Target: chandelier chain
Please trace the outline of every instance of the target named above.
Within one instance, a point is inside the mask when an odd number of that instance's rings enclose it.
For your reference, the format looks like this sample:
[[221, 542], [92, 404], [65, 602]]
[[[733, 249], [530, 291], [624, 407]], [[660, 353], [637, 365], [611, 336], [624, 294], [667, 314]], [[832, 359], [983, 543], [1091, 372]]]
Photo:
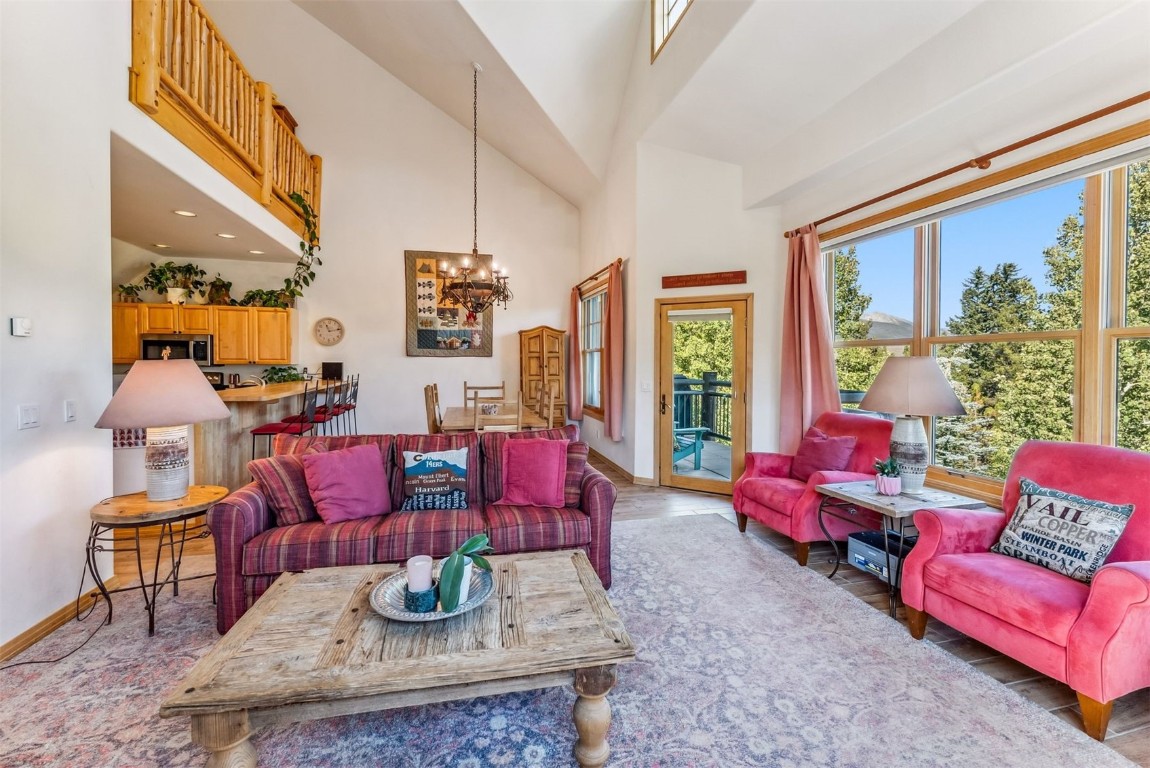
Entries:
[[478, 254], [477, 239], [478, 206], [477, 163], [477, 88], [478, 70], [476, 67], [473, 71], [473, 253]]

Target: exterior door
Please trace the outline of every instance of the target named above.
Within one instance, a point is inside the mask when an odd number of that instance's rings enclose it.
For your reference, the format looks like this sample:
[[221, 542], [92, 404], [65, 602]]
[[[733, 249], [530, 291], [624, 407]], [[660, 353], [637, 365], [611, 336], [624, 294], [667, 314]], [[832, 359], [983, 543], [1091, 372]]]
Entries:
[[734, 481], [743, 472], [749, 407], [747, 393], [751, 295], [657, 300], [658, 350], [657, 445], [660, 485], [731, 495]]

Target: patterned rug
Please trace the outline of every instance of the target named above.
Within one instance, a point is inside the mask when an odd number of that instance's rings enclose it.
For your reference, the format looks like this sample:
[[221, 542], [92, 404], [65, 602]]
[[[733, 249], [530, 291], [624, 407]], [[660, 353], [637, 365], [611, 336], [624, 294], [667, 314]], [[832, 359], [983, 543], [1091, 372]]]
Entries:
[[[928, 642], [917, 642], [896, 622], [714, 515], [616, 523], [612, 599], [638, 647], [638, 661], [620, 667], [618, 683], [608, 698], [613, 708], [610, 766], [676, 767], [709, 766], [930, 766], [1131, 766], [1129, 761]], [[156, 635], [149, 639], [139, 597], [126, 592], [115, 596], [115, 619], [78, 652], [54, 664], [16, 667], [0, 673], [0, 766], [203, 766], [207, 754], [191, 743], [187, 719], [160, 720], [156, 710], [170, 688], [217, 641], [209, 578], [185, 583], [178, 598], [166, 592], [160, 600]], [[298, 724], [260, 730], [253, 738], [262, 766], [382, 766], [400, 768], [573, 765], [572, 691], [551, 689]], [[72, 622], [15, 660], [53, 658], [74, 648], [96, 625], [96, 616], [84, 623]]]

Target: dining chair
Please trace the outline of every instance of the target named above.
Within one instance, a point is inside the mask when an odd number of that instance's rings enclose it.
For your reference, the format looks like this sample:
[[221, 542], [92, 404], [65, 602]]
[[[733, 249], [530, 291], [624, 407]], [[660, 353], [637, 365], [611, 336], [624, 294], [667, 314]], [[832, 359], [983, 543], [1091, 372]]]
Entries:
[[[524, 414], [523, 400], [521, 396], [517, 402], [506, 402], [490, 403], [498, 406], [496, 414], [484, 414], [481, 406], [487, 404], [481, 398], [474, 409], [474, 431], [479, 432], [514, 432], [523, 430]], [[511, 409], [514, 409], [515, 422], [510, 425], [507, 421], [511, 415]]]
[[552, 385], [550, 384], [543, 388], [538, 400], [538, 407], [537, 414], [545, 421], [544, 429], [551, 429], [555, 427], [554, 408], [555, 393]]
[[424, 386], [424, 393], [428, 434], [437, 434], [442, 433], [442, 417], [439, 402], [437, 383]]
[[464, 385], [464, 403], [465, 407], [472, 407], [477, 402], [485, 401], [492, 402], [500, 402], [506, 400], [506, 390], [505, 381], [501, 381], [499, 385], [469, 385], [465, 380]]

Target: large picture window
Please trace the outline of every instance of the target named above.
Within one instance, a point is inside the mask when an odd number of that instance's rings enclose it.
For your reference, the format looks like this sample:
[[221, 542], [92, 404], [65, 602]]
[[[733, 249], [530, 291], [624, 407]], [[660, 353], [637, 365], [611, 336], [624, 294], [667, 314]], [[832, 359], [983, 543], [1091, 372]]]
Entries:
[[967, 416], [934, 419], [931, 474], [945, 484], [987, 487], [986, 480], [1002, 481], [1017, 447], [1026, 439], [1075, 440], [1150, 450], [1150, 159], [1045, 187], [825, 251], [835, 331], [836, 367], [841, 390], [866, 390], [888, 354], [935, 355], [967, 411]]

